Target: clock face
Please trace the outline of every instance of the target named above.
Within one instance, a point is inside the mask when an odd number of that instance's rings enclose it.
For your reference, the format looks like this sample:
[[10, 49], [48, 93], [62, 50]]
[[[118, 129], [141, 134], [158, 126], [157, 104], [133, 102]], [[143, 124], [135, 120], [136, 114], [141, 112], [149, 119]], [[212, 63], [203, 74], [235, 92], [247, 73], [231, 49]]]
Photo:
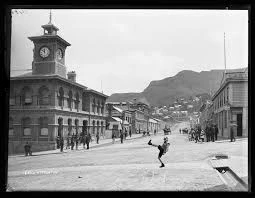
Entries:
[[40, 56], [44, 58], [49, 56], [50, 52], [49, 48], [45, 47], [42, 47], [40, 50]]
[[63, 54], [61, 49], [58, 49], [56, 52], [57, 59], [60, 60], [63, 58]]

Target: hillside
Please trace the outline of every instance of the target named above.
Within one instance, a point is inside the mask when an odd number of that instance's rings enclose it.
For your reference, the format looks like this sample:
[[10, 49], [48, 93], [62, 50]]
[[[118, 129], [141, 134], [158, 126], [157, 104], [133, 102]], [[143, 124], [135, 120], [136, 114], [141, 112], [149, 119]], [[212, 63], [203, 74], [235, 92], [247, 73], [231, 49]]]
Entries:
[[[114, 102], [127, 101], [127, 100], [131, 101], [135, 98], [138, 100], [145, 101], [154, 106], [168, 105], [173, 103], [176, 98], [183, 97], [188, 98], [186, 97], [194, 96], [198, 94], [208, 93], [212, 92], [213, 93], [219, 88], [220, 84], [223, 74], [224, 70], [214, 70], [208, 71], [196, 72], [189, 70], [183, 70], [174, 76], [163, 79], [162, 80], [152, 81], [147, 88], [145, 88], [143, 92], [139, 93], [117, 93], [113, 94], [109, 97], [107, 101], [116, 101]], [[241, 70], [237, 69], [235, 70], [230, 70], [232, 71]]]

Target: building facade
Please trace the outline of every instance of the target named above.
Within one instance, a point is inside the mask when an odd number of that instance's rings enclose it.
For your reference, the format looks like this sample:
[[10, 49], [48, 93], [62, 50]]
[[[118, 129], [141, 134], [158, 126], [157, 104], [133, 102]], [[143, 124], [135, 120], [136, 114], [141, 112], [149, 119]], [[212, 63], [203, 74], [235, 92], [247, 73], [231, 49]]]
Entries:
[[225, 74], [222, 84], [212, 98], [213, 104], [213, 122], [217, 124], [219, 131], [219, 136], [230, 138], [230, 120], [236, 121], [237, 126], [235, 129], [235, 136], [242, 137], [248, 137], [248, 68], [241, 71], [235, 72], [229, 72]]
[[11, 77], [10, 84], [10, 101], [9, 134], [9, 154], [24, 152], [24, 143], [29, 142], [32, 146], [32, 150], [37, 151], [56, 149], [56, 136], [67, 138], [71, 134], [91, 133], [92, 136], [98, 133], [104, 138], [106, 121], [105, 110], [105, 103], [107, 96], [89, 88], [76, 82], [76, 74], [74, 71], [66, 73], [65, 58], [65, 49], [71, 45], [57, 34], [58, 28], [51, 23], [51, 21], [47, 24], [42, 26], [44, 33], [40, 36], [28, 37], [34, 44], [32, 68], [32, 72], [19, 76]]

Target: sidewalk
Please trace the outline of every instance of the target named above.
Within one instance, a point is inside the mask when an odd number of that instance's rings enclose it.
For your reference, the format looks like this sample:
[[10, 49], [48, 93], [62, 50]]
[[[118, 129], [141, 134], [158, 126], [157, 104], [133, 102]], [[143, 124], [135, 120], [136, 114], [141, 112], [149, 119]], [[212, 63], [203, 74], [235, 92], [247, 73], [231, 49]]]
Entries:
[[[68, 153], [70, 152], [82, 150], [84, 150], [83, 145], [84, 144], [80, 144], [78, 147], [78, 150], [76, 150], [76, 148], [74, 145], [74, 150], [68, 149], [64, 146], [63, 152], [60, 152], [60, 149], [50, 150], [45, 151], [33, 152], [33, 156], [44, 155], [51, 154], [55, 154]], [[112, 144], [112, 140], [111, 138], [105, 139], [99, 139], [99, 144], [97, 144], [95, 139], [93, 137], [93, 141], [91, 142], [90, 143], [89, 147], [90, 149], [95, 148], [102, 146], [110, 145]], [[148, 136], [143, 136], [143, 134], [132, 134], [131, 138], [129, 135], [126, 139], [126, 141], [124, 138], [123, 142], [131, 140], [138, 139], [143, 137], [147, 137]], [[10, 155], [7, 157], [13, 157], [22, 156], [23, 158], [24, 154], [18, 154], [14, 155]], [[120, 138], [116, 138], [115, 140], [115, 144], [119, 142], [120, 142]], [[86, 144], [85, 147], [86, 149]]]

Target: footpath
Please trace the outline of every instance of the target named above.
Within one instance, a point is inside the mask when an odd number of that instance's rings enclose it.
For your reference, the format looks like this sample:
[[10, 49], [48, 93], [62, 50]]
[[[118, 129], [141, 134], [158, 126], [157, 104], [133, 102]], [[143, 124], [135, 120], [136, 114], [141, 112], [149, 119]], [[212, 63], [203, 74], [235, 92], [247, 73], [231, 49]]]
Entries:
[[[110, 145], [112, 145], [113, 140], [111, 138], [103, 139], [99, 139], [99, 143], [97, 144], [96, 140], [93, 138], [89, 145], [89, 149], [97, 148], [100, 147]], [[59, 148], [54, 150], [40, 151], [36, 152], [32, 152], [32, 155], [36, 156], [43, 155], [52, 154], [61, 153]], [[138, 139], [145, 137], [147, 137], [148, 136], [143, 136], [142, 132], [141, 134], [132, 134], [131, 137], [129, 136], [124, 139], [123, 142]], [[65, 145], [62, 153], [65, 153], [72, 152], [71, 148], [67, 149], [66, 150], [66, 145]], [[24, 156], [23, 152], [22, 154], [10, 155], [9, 154], [10, 159], [12, 157]], [[78, 149], [79, 150], [84, 150], [83, 145], [84, 144], [79, 144]], [[115, 138], [115, 144], [118, 143], [120, 143], [120, 138]], [[76, 150], [76, 148], [74, 145], [74, 150]], [[85, 149], [87, 149], [86, 145], [85, 144]], [[156, 133], [159, 134], [163, 132], [161, 132]]]

